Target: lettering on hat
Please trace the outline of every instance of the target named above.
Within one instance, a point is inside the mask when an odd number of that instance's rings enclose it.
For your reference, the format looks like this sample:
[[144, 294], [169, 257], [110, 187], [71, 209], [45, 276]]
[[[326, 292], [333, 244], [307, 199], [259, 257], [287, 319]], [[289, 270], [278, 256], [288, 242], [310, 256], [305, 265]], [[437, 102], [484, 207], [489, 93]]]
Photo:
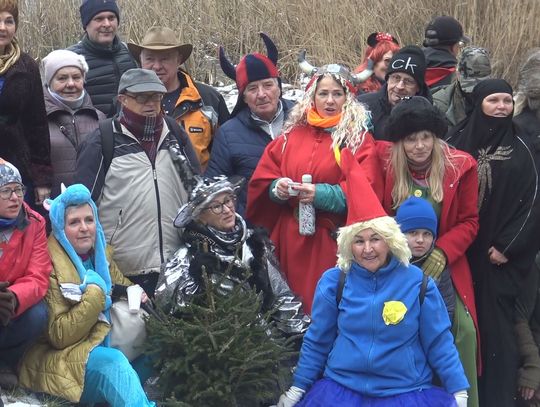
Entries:
[[414, 76], [415, 71], [414, 68], [417, 67], [417, 64], [411, 63], [412, 59], [413, 58], [409, 57], [406, 60], [402, 59], [397, 59], [393, 61], [391, 67], [395, 70], [399, 69], [410, 70]]

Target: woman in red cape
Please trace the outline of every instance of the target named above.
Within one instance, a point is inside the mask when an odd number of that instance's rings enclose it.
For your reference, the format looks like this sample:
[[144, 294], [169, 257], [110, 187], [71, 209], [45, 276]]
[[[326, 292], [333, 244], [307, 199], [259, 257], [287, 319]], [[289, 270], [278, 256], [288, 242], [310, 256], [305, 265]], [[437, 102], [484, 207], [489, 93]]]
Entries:
[[[340, 151], [344, 146], [349, 148], [366, 173], [369, 181], [378, 197], [382, 199], [383, 187], [382, 175], [375, 150], [374, 140], [369, 132], [370, 118], [368, 111], [355, 100], [353, 81], [349, 71], [339, 65], [331, 64], [317, 70], [307, 87], [304, 96], [293, 109], [285, 126], [283, 134], [268, 145], [251, 179], [248, 190], [247, 218], [251, 223], [267, 228], [275, 245], [282, 268], [293, 291], [302, 297], [306, 311], [310, 313], [315, 287], [323, 271], [336, 265], [336, 248], [335, 231], [344, 225], [347, 213], [346, 196], [346, 187], [340, 166]], [[299, 234], [298, 211], [299, 202], [313, 204], [316, 210], [316, 226], [314, 235], [304, 236]], [[312, 184], [290, 184], [301, 183], [303, 174], [312, 175]]]

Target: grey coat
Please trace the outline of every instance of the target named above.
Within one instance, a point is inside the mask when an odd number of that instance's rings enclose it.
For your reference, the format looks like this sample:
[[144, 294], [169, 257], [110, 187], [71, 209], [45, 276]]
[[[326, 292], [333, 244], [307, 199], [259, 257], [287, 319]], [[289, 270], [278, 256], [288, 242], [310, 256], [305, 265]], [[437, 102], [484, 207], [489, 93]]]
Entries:
[[44, 90], [45, 105], [47, 116], [50, 136], [51, 154], [51, 158], [53, 169], [53, 179], [51, 195], [53, 198], [60, 194], [60, 184], [63, 183], [68, 186], [74, 183], [74, 179], [76, 166], [77, 150], [82, 141], [94, 130], [98, 127], [98, 122], [106, 117], [104, 114], [93, 106], [89, 95], [86, 93], [82, 106], [78, 110], [73, 110], [52, 96], [45, 85]]

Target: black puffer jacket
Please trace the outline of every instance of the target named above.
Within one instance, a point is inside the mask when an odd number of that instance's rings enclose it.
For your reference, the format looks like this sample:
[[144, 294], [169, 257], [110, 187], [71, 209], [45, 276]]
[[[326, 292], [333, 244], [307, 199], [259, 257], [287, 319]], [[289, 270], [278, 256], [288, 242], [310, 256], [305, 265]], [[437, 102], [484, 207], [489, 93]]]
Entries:
[[117, 94], [120, 78], [125, 71], [133, 68], [137, 68], [137, 63], [131, 55], [126, 45], [116, 36], [111, 47], [104, 47], [90, 40], [85, 33], [83, 40], [67, 49], [84, 56], [89, 67], [89, 71], [86, 76], [85, 88], [91, 98], [93, 105], [109, 117], [112, 117], [115, 113], [115, 104], [114, 99]]
[[30, 182], [35, 186], [50, 186], [52, 171], [51, 164], [49, 135], [43, 97], [43, 91], [37, 64], [28, 54], [22, 52], [20, 57], [4, 76], [4, 84], [0, 94], [0, 157], [10, 162], [20, 170], [24, 184]]

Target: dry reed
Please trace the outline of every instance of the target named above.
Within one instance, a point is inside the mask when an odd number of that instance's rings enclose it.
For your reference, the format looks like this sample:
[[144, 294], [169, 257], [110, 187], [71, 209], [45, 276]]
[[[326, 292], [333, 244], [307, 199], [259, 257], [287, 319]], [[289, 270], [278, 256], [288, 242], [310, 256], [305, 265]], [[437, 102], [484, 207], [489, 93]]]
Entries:
[[[236, 63], [240, 55], [254, 50], [265, 51], [257, 32], [264, 31], [274, 39], [280, 52], [280, 68], [285, 79], [292, 82], [298, 77], [296, 58], [299, 50], [307, 49], [309, 59], [316, 64], [339, 62], [354, 66], [360, 62], [366, 36], [373, 31], [388, 31], [397, 36], [402, 44], [421, 44], [424, 27], [433, 16], [444, 14], [453, 15], [463, 23], [466, 33], [473, 39], [473, 43], [489, 48], [496, 74], [515, 84], [521, 59], [528, 49], [539, 46], [540, 33], [535, 27], [540, 15], [540, 0], [404, 0], [397, 2], [386, 0], [227, 0], [117, 0], [122, 10], [120, 32], [125, 41], [139, 41], [148, 27], [155, 25], [165, 25], [175, 29], [184, 41], [194, 43], [194, 52], [188, 63], [188, 68], [198, 79], [211, 81], [222, 73], [215, 61], [217, 45], [223, 45], [232, 61]], [[82, 34], [78, 10], [80, 0], [20, 0], [21, 16], [18, 36], [25, 50], [38, 59], [54, 49], [65, 47], [76, 42]]]

